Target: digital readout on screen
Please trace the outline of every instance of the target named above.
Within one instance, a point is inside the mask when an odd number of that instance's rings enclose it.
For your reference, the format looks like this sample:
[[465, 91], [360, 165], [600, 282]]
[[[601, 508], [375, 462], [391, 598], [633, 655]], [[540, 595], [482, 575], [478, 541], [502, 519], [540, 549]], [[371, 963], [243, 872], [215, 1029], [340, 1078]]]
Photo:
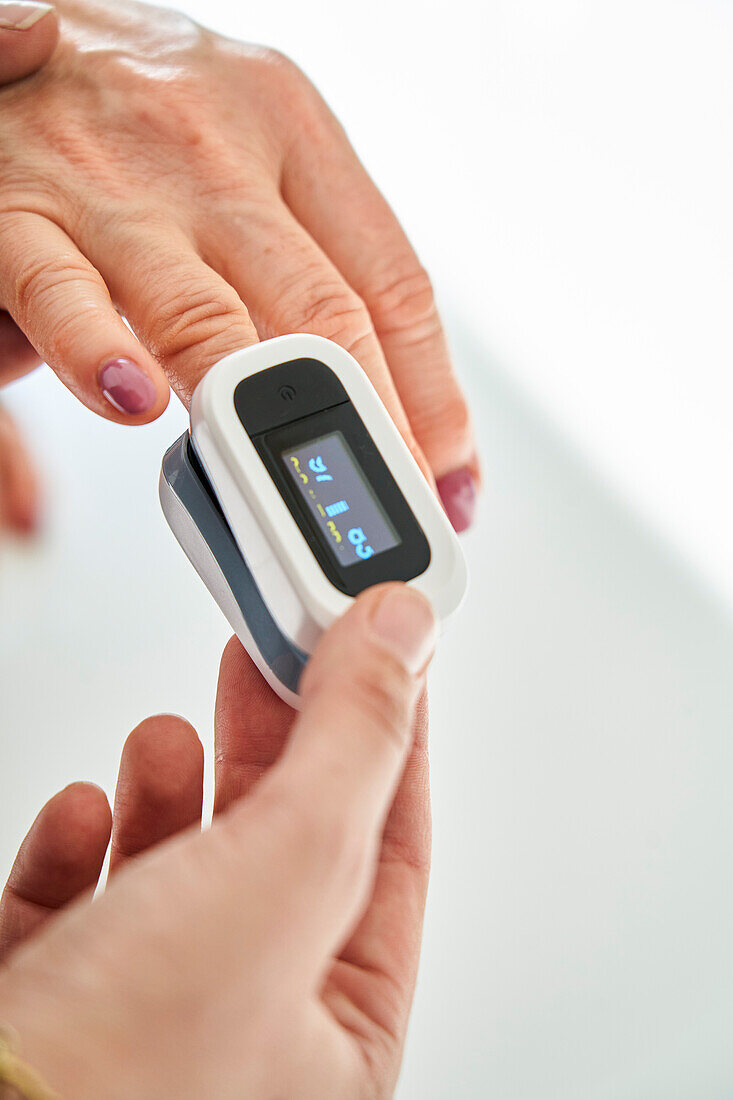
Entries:
[[367, 482], [341, 432], [335, 432], [318, 438], [307, 444], [282, 452], [282, 458], [299, 492], [313, 516], [326, 544], [342, 567], [358, 563], [396, 546], [401, 542], [377, 500], [374, 491]]

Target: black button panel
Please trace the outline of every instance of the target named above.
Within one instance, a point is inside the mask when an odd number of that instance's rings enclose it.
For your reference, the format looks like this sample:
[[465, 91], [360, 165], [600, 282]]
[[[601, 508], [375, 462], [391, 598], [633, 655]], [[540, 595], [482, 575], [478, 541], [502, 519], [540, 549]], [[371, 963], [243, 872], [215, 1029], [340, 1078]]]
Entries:
[[347, 401], [349, 396], [333, 371], [323, 363], [313, 358], [301, 358], [285, 362], [241, 380], [234, 390], [234, 402], [236, 413], [249, 436], [253, 437]]

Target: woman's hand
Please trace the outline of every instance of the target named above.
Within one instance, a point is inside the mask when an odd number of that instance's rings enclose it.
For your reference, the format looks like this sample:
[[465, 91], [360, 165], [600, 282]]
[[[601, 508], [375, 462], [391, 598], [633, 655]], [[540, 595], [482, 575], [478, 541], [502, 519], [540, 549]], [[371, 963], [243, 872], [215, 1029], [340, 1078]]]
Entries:
[[[304, 707], [298, 719], [268, 688], [234, 639], [224, 653], [216, 703], [216, 818], [210, 831], [200, 834], [203, 753], [192, 727], [171, 715], [148, 720], [132, 733], [124, 749], [112, 819], [103, 792], [85, 783], [66, 788], [41, 811], [18, 856], [1, 908], [0, 943], [8, 964], [0, 974], [0, 1021], [17, 1029], [24, 1057], [60, 1093], [76, 1099], [289, 1097], [342, 1099], [391, 1096], [398, 1074], [419, 954], [430, 841], [423, 672], [432, 652], [436, 624], [423, 597], [400, 584], [368, 590], [325, 636], [307, 668], [303, 689]], [[111, 880], [103, 897], [90, 906], [84, 898], [47, 923], [54, 913], [96, 882], [111, 832]]]
[[470, 523], [479, 472], [466, 404], [454, 376], [430, 284], [392, 212], [360, 164], [338, 122], [305, 76], [280, 54], [217, 37], [178, 14], [137, 4], [58, 0], [62, 37], [51, 61], [33, 77], [0, 91], [0, 301], [36, 350], [85, 404], [102, 415], [127, 423], [149, 422], [166, 408], [169, 381], [186, 402], [206, 370], [224, 355], [259, 339], [302, 330], [332, 338], [351, 351], [366, 370], [410, 446], [436, 477], [449, 513], [459, 530]]

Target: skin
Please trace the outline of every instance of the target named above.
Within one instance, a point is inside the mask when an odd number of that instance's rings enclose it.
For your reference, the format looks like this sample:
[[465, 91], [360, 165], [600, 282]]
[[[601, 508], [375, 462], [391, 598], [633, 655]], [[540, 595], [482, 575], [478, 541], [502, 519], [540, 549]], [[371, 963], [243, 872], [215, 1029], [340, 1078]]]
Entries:
[[37, 476], [19, 429], [7, 411], [0, 404], [0, 531], [22, 536], [27, 536], [36, 532], [39, 524], [40, 490]]
[[[7, 6], [4, 0], [0, 0], [0, 83], [9, 83], [23, 78], [33, 73], [47, 61], [55, 48], [58, 38], [58, 21], [53, 11], [47, 13], [28, 28], [22, 31], [7, 28]], [[10, 0], [11, 10], [18, 12]]]
[[[454, 374], [429, 279], [389, 207], [360, 164], [339, 123], [304, 74], [279, 53], [217, 37], [179, 14], [138, 4], [59, 0], [60, 39], [50, 59], [33, 75], [0, 91], [0, 306], [17, 327], [17, 353], [3, 356], [0, 378], [19, 374], [35, 361], [45, 359], [78, 398], [99, 414], [126, 424], [151, 421], [166, 408], [170, 384], [185, 403], [208, 368], [225, 354], [264, 338], [301, 330], [327, 336], [349, 349], [364, 368], [426, 473], [437, 478], [466, 468], [476, 483], [479, 473], [467, 406]], [[138, 364], [154, 383], [154, 400], [148, 411], [134, 417], [116, 410], [101, 392], [99, 368], [120, 356]]]
[[[368, 590], [324, 638], [308, 666], [298, 719], [268, 688], [233, 638], [222, 659], [216, 709], [216, 815], [211, 830], [200, 833], [203, 751], [194, 730], [183, 720], [169, 715], [148, 719], [131, 734], [123, 751], [113, 815], [101, 790], [89, 784], [73, 784], [45, 805], [21, 848], [0, 906], [0, 1020], [18, 1030], [24, 1058], [61, 1094], [78, 1098], [169, 1098], [378, 1098], [391, 1096], [397, 1079], [416, 974], [429, 864], [430, 826], [423, 682], [436, 631], [432, 615], [422, 596], [398, 584]], [[87, 892], [95, 885], [111, 835], [111, 878], [103, 897], [90, 906]], [[394, 630], [410, 634], [409, 656], [396, 644]], [[393, 627], [384, 632], [385, 607]]]

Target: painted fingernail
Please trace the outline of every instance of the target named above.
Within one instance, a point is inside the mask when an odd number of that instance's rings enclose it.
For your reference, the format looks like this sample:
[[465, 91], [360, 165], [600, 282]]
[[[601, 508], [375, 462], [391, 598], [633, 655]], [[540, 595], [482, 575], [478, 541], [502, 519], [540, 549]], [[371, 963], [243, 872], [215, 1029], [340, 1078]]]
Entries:
[[437, 624], [431, 605], [422, 594], [406, 586], [399, 586], [387, 590], [382, 597], [372, 615], [371, 626], [373, 633], [383, 645], [390, 649], [407, 671], [414, 675], [421, 671], [432, 657], [437, 638]]
[[37, 2], [33, 0], [1, 0], [0, 5], [0, 28], [19, 30], [28, 30], [54, 9], [50, 4]]
[[450, 472], [437, 480], [437, 488], [445, 510], [456, 532], [461, 533], [471, 526], [473, 521], [477, 498], [477, 488], [475, 479], [471, 471], [467, 466], [458, 470]]
[[99, 383], [104, 395], [117, 411], [132, 415], [140, 415], [148, 411], [156, 401], [156, 389], [154, 383], [146, 373], [132, 361], [124, 358], [119, 358], [106, 363], [99, 371]]

